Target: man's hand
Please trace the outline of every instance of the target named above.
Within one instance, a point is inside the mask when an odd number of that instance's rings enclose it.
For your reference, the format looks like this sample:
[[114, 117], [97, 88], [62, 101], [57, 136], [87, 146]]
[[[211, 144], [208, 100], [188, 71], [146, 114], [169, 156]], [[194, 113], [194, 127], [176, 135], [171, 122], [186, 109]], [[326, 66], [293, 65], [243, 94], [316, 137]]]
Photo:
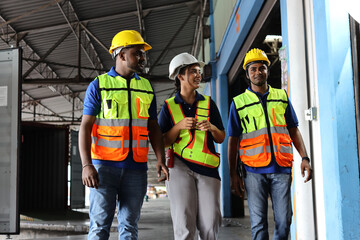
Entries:
[[82, 171], [82, 179], [83, 185], [84, 185], [90, 188], [94, 188], [97, 189], [99, 185], [99, 178], [98, 173], [93, 165], [87, 165], [89, 166], [85, 166]]
[[308, 160], [302, 160], [301, 167], [301, 171], [302, 177], [305, 177], [305, 172], [306, 170], [308, 174], [307, 177], [304, 182], [306, 183], [307, 182], [312, 179], [312, 169], [310, 165]]
[[231, 176], [230, 175], [231, 193], [236, 195], [243, 198], [245, 189], [244, 186], [244, 182], [242, 178], [239, 175], [235, 174]]
[[[165, 164], [162, 162], [158, 161], [156, 166], [158, 178], [158, 182], [165, 181], [163, 180], [168, 180], [169, 182], [169, 171]], [[163, 172], [164, 176], [161, 176], [161, 172]]]

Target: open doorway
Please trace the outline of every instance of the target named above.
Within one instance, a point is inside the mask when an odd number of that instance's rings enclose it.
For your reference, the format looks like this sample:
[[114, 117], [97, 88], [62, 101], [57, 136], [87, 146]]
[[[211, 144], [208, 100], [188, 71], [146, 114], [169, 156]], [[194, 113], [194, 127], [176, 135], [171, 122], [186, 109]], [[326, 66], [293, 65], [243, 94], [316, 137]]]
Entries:
[[[258, 48], [264, 50], [268, 57], [271, 63], [270, 68], [270, 74], [268, 79], [268, 83], [273, 87], [277, 88], [281, 88], [281, 65], [279, 59], [279, 50], [282, 46], [281, 26], [280, 3], [279, 1], [274, 1], [274, 4], [269, 6], [272, 9], [265, 9], [266, 6], [264, 6], [262, 11], [269, 11], [267, 18], [262, 20], [264, 22], [260, 28], [255, 30], [253, 26], [252, 32], [256, 31], [254, 39], [250, 45], [250, 47], [244, 46], [245, 49], [241, 49], [239, 56], [242, 52], [246, 52], [253, 48]], [[229, 72], [229, 104], [231, 103], [231, 99], [241, 93], [245, 91], [248, 87], [248, 80], [246, 79], [245, 72], [242, 67], [244, 55], [243, 54], [242, 59], [235, 60], [241, 62], [241, 64], [236, 65], [236, 69], [234, 70], [235, 64]], [[261, 22], [261, 19], [256, 20]]]
[[[271, 0], [264, 3], [261, 10], [256, 18], [256, 20], [252, 27], [233, 64], [228, 73], [228, 85], [229, 107], [234, 97], [244, 92], [248, 87], [248, 79], [246, 78], [245, 71], [242, 67], [244, 58], [247, 51], [253, 48], [258, 48], [264, 50], [268, 57], [271, 63], [270, 68], [269, 66], [270, 74], [268, 80], [269, 85], [275, 88], [282, 88], [282, 80], [281, 63], [279, 59], [279, 51], [282, 47], [281, 22], [280, 1]], [[234, 217], [240, 217], [249, 216], [247, 205], [246, 196], [242, 200], [238, 196], [232, 195], [231, 198], [231, 215]], [[269, 223], [270, 227], [269, 230], [272, 231], [274, 222], [270, 220], [272, 215], [272, 211], [269, 211]], [[268, 205], [271, 209], [271, 204]]]

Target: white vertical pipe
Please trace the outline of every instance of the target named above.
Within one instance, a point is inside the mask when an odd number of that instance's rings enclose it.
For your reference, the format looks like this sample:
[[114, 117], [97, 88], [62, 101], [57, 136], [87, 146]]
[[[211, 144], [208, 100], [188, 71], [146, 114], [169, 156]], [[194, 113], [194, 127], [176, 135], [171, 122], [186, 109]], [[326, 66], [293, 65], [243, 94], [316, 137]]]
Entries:
[[[288, 41], [289, 71], [290, 98], [299, 119], [299, 128], [304, 140], [308, 153], [310, 153], [310, 148], [309, 124], [305, 119], [305, 115], [304, 111], [308, 108], [308, 100], [306, 66], [306, 51], [304, 26], [305, 26], [302, 1], [287, 0]], [[315, 234], [313, 208], [312, 182], [304, 183], [304, 179], [301, 175], [300, 167], [301, 163], [301, 158], [298, 153], [294, 150], [293, 181], [293, 204], [295, 231], [296, 236], [292, 239], [303, 240], [308, 240], [315, 239]]]
[[[325, 239], [326, 233], [324, 198], [323, 170], [322, 163], [321, 145], [320, 124], [320, 117], [321, 116], [317, 115], [317, 119], [311, 122], [312, 130], [312, 143], [313, 153], [312, 157], [313, 159], [312, 164], [314, 171], [314, 192], [315, 200], [316, 208], [315, 206], [316, 217], [315, 222], [316, 220], [317, 233], [318, 239]], [[310, 95], [310, 105], [318, 110], [319, 102], [318, 95], [317, 72], [316, 56], [315, 37], [314, 17], [313, 4], [313, 0], [304, 0], [305, 16], [306, 36], [308, 63], [308, 71]]]

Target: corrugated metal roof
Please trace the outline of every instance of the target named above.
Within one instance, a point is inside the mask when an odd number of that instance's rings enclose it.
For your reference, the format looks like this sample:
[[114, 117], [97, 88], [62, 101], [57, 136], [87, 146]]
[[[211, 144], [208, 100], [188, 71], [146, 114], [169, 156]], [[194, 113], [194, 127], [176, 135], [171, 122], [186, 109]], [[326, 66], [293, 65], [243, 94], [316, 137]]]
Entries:
[[[15, 0], [2, 0], [0, 4], [0, 27], [2, 31], [0, 43], [0, 49], [19, 46], [23, 48], [23, 70], [24, 82], [32, 84], [23, 84], [23, 118], [33, 118], [31, 110], [37, 114], [39, 120], [43, 121], [47, 117], [52, 120], [65, 120], [55, 116], [72, 117], [72, 97], [74, 97], [76, 106], [74, 115], [77, 119], [81, 117], [80, 106], [84, 98], [87, 83], [77, 83], [79, 56], [78, 36], [77, 27], [80, 22], [87, 29], [82, 29], [81, 38], [81, 77], [90, 80], [110, 69], [115, 64], [107, 50], [111, 44], [113, 36], [120, 31], [127, 29], [140, 30], [137, 6], [137, 0], [109, 0], [105, 1], [93, 0], [29, 0], [25, 1]], [[164, 100], [170, 96], [173, 91], [174, 82], [166, 80], [168, 75], [168, 64], [175, 55], [184, 52], [191, 52], [193, 45], [198, 15], [196, 14], [202, 2], [198, 0], [140, 0], [145, 31], [143, 35], [146, 41], [154, 48], [147, 52], [149, 72], [146, 76], [155, 81], [153, 85], [157, 95], [158, 109], [162, 106]], [[65, 96], [61, 91], [52, 78], [56, 78], [61, 82], [61, 86], [67, 86]], [[39, 64], [35, 69], [33, 64]], [[32, 100], [33, 104], [27, 104]], [[33, 109], [35, 104], [37, 109]]]

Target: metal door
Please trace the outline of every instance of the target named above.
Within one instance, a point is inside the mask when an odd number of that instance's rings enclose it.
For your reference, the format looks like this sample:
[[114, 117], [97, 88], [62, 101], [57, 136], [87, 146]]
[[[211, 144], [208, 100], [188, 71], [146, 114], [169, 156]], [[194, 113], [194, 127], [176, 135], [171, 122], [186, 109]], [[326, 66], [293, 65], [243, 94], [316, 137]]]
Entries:
[[82, 166], [79, 152], [78, 147], [78, 131], [71, 131], [71, 177], [70, 190], [71, 188], [70, 195], [70, 205], [71, 209], [82, 208], [86, 207], [85, 206], [85, 188], [82, 183]]
[[19, 234], [19, 228], [18, 195], [18, 167], [19, 145], [19, 139], [20, 108], [19, 103], [21, 84], [19, 83], [21, 70], [20, 62], [21, 53], [20, 49], [8, 49], [6, 50], [0, 50], [0, 135], [0, 218], [0, 234]]

